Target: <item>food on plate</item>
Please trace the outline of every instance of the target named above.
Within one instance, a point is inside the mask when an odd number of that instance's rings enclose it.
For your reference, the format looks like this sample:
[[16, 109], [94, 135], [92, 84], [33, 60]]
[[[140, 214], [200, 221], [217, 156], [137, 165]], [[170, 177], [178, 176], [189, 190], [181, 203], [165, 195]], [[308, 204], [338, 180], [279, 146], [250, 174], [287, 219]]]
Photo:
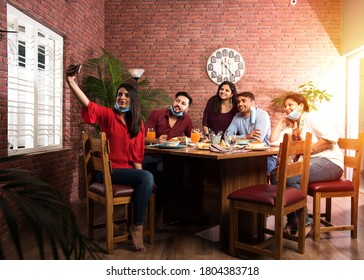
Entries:
[[228, 147], [223, 139], [222, 141], [221, 139], [220, 146], [226, 148]]
[[180, 142], [182, 144], [186, 145], [188, 142], [188, 138], [185, 136], [178, 136], [180, 137], [176, 137]]
[[264, 148], [267, 146], [264, 143], [259, 140], [253, 140], [255, 141], [251, 141], [248, 145], [249, 148]]
[[162, 145], [168, 147], [174, 147], [179, 145], [180, 141], [176, 138], [172, 138], [167, 141], [162, 142]]
[[168, 142], [180, 142], [180, 140], [176, 137], [174, 138], [172, 138], [168, 139]]
[[210, 145], [211, 144], [207, 143], [198, 142], [196, 145], [197, 148], [200, 149], [209, 149]]

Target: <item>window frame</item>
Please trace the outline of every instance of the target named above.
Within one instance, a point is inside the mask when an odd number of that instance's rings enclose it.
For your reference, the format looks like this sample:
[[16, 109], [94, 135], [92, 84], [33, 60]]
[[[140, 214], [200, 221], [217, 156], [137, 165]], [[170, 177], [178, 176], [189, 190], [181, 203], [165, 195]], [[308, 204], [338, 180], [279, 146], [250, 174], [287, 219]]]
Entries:
[[[44, 151], [50, 151], [63, 148], [63, 47], [63, 37], [11, 6], [7, 3], [7, 23], [8, 29], [17, 31], [17, 33], [8, 33], [8, 47], [7, 51], [8, 57], [8, 120], [7, 124], [8, 132], [8, 155], [26, 154]], [[24, 57], [19, 55], [19, 49], [25, 41]]]

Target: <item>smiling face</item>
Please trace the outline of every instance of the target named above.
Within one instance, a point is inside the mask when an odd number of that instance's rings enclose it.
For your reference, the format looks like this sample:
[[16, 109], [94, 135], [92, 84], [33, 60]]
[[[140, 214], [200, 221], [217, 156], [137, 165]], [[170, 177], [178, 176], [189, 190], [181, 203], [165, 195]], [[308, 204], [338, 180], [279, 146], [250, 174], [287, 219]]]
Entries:
[[176, 97], [173, 103], [173, 108], [176, 113], [183, 112], [187, 112], [189, 108], [189, 99], [186, 97], [182, 95], [178, 95], [180, 96]]
[[130, 106], [130, 99], [128, 91], [125, 88], [121, 87], [118, 91], [116, 98], [116, 102], [117, 102], [120, 108], [120, 109], [124, 109]]
[[254, 102], [251, 98], [243, 96], [238, 96], [237, 101], [237, 105], [239, 112], [240, 112], [245, 116], [250, 115], [250, 111], [252, 106], [254, 106]]
[[285, 105], [285, 111], [287, 115], [288, 115], [293, 111], [297, 109], [298, 111], [302, 111], [303, 104], [302, 106], [302, 104], [298, 104], [297, 102], [292, 99], [288, 98], [287, 100], [286, 98]]
[[231, 98], [233, 94], [233, 93], [229, 85], [227, 84], [223, 84], [225, 85], [222, 85], [219, 91], [219, 96], [221, 99], [222, 100], [226, 100]]

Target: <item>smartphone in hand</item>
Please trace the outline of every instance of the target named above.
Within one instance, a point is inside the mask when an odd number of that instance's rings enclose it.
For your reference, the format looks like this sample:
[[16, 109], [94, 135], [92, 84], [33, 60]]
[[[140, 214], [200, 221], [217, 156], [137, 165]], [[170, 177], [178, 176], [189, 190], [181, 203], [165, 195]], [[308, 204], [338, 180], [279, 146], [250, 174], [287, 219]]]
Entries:
[[82, 66], [81, 64], [77, 65], [70, 65], [66, 71], [66, 76], [75, 76], [75, 75], [80, 73]]

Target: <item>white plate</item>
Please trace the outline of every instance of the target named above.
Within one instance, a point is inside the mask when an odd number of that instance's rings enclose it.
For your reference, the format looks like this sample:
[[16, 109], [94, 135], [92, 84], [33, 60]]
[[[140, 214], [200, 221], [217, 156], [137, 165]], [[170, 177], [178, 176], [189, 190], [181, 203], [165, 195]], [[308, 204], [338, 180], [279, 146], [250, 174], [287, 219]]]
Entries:
[[182, 145], [172, 146], [160, 144], [161, 145], [156, 146], [159, 148], [164, 149], [176, 149], [183, 148], [186, 146]]
[[236, 140], [236, 144], [239, 145], [248, 145], [249, 144], [249, 140]]
[[162, 143], [161, 142], [160, 146], [167, 147], [174, 147], [179, 146], [180, 142], [181, 141], [176, 141], [168, 142], [170, 141], [166, 141]]
[[202, 150], [209, 150], [210, 146], [211, 145], [205, 146], [200, 144], [196, 146], [197, 149]]
[[267, 146], [263, 147], [256, 147], [246, 146], [245, 149], [255, 151], [260, 151], [269, 149], [270, 147]]

